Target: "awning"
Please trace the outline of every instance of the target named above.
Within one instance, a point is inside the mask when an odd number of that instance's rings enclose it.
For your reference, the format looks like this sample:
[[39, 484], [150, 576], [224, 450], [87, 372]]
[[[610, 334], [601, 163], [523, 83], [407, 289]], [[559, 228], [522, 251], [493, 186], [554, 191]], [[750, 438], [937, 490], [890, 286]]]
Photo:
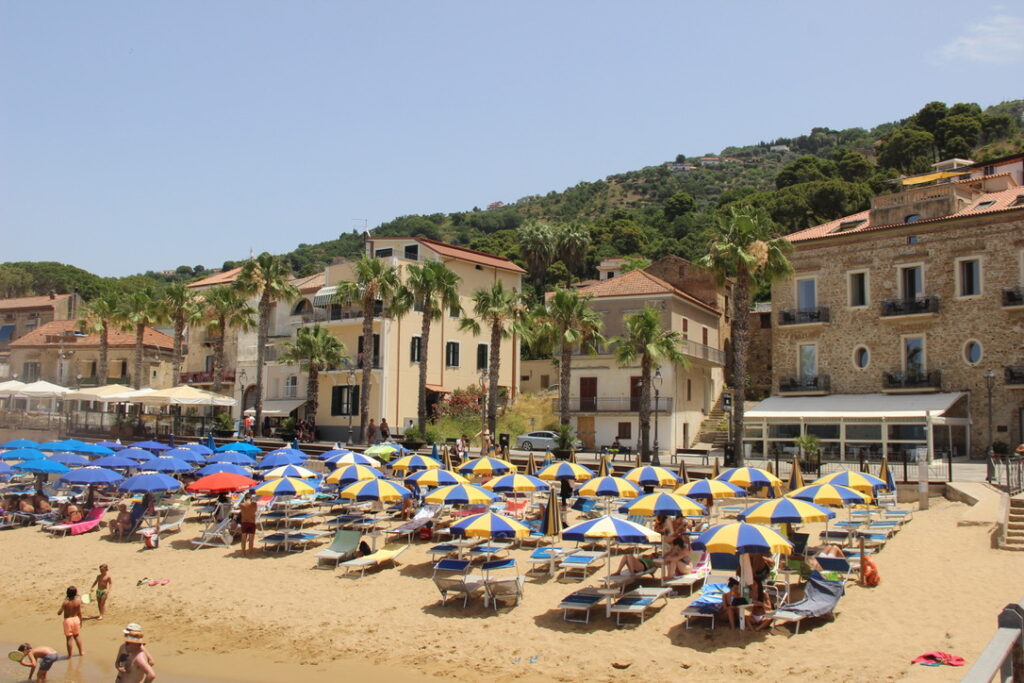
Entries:
[[955, 171], [953, 172], [939, 172], [918, 176], [914, 176], [901, 179], [901, 184], [904, 186], [921, 184], [947, 178], [962, 176], [967, 171]]
[[442, 386], [426, 384], [425, 387], [427, 391], [438, 393], [450, 393], [449, 390], [444, 389]]
[[319, 307], [324, 307], [328, 306], [336, 293], [338, 288], [337, 285], [323, 287], [316, 292], [313, 298], [313, 305]]
[[802, 418], [811, 419], [878, 419], [913, 418], [924, 419], [928, 411], [932, 417], [940, 417], [967, 394], [960, 392], [954, 393], [906, 394], [891, 395], [887, 394], [838, 394], [834, 395], [793, 397], [773, 396], [763, 401], [751, 410], [745, 411], [744, 420], [750, 422], [765, 419], [776, 421], [781, 418], [791, 419], [797, 422]]
[[[270, 417], [287, 417], [298, 408], [307, 402], [304, 400], [270, 400], [264, 401], [262, 415]], [[255, 409], [251, 408], [244, 410], [245, 415], [255, 415]]]

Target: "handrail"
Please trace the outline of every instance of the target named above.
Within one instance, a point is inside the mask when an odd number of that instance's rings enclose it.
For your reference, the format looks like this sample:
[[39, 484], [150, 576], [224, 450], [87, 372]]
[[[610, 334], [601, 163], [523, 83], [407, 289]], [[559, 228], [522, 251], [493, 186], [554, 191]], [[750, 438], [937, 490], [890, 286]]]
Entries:
[[998, 675], [1000, 681], [1024, 681], [1024, 647], [1021, 640], [1024, 635], [1024, 598], [1018, 603], [1012, 603], [1005, 606], [997, 619], [997, 630], [985, 649], [968, 671], [962, 680], [967, 683], [987, 683]]

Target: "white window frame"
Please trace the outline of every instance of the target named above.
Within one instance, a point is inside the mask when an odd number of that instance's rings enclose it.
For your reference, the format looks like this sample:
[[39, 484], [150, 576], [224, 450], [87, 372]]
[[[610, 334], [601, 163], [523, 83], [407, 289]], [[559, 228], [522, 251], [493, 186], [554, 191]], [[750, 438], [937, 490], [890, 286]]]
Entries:
[[921, 290], [918, 296], [921, 297], [926, 296], [927, 288], [926, 272], [924, 262], [914, 262], [910, 263], [896, 264], [897, 274], [897, 291], [901, 300], [907, 300], [908, 298], [904, 289], [904, 281], [903, 270], [911, 268], [920, 268], [921, 272]]
[[[985, 358], [985, 351], [984, 344], [979, 339], [971, 338], [965, 341], [961, 350], [961, 359], [970, 367], [978, 367]], [[979, 359], [975, 362], [970, 361], [967, 355], [967, 348], [972, 343], [977, 344], [981, 352]]]
[[900, 335], [900, 349], [901, 369], [904, 374], [908, 373], [907, 363], [906, 340], [912, 338], [920, 338], [922, 341], [922, 372], [927, 373], [928, 369], [927, 356], [927, 336], [922, 333], [911, 333]]
[[[847, 296], [847, 307], [851, 309], [864, 309], [869, 307], [871, 302], [870, 273], [870, 269], [854, 269], [846, 272]], [[864, 304], [860, 304], [856, 305], [852, 303], [852, 277], [859, 274], [864, 274]]]
[[[955, 298], [960, 299], [974, 299], [982, 296], [984, 292], [984, 271], [985, 273], [984, 261], [981, 255], [968, 255], [966, 256], [958, 257], [954, 259], [954, 274]], [[978, 269], [978, 292], [973, 294], [963, 294], [962, 264], [967, 261], [976, 261]]]
[[[794, 307], [797, 311], [804, 310], [812, 310], [821, 306], [820, 302], [819, 291], [818, 273], [812, 274], [798, 275], [794, 278]], [[800, 282], [809, 280], [814, 282], [814, 306], [810, 309], [805, 309], [801, 307], [799, 294]]]
[[284, 394], [286, 398], [297, 398], [298, 394], [298, 375], [289, 375], [285, 377], [284, 384]]
[[[865, 371], [870, 367], [872, 360], [872, 353], [870, 348], [865, 344], [859, 344], [855, 346], [851, 359], [854, 369], [858, 371]], [[857, 364], [857, 352], [863, 348], [868, 354], [868, 362], [862, 367]]]
[[799, 342], [796, 346], [796, 353], [797, 357], [796, 368], [796, 377], [802, 380], [804, 376], [802, 365], [802, 355], [801, 351], [803, 347], [814, 347], [814, 371], [809, 375], [816, 378], [819, 374], [820, 359], [819, 356], [819, 344], [816, 342]]

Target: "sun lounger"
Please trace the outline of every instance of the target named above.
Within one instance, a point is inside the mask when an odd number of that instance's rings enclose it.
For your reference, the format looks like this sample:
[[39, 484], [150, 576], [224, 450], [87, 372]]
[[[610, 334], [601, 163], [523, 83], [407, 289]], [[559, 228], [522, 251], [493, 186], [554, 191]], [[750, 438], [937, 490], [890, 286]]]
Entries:
[[316, 568], [323, 569], [336, 569], [340, 561], [353, 557], [357, 550], [362, 534], [357, 531], [338, 529], [330, 546], [319, 551], [315, 556], [317, 560]]
[[449, 543], [445, 543], [443, 544], [439, 544], [432, 547], [427, 551], [433, 561], [436, 561], [438, 557], [445, 557], [459, 551], [459, 546]]
[[477, 594], [485, 592], [484, 580], [482, 576], [468, 574], [471, 564], [470, 560], [443, 559], [435, 565], [432, 578], [442, 597], [442, 605], [446, 604], [447, 598], [450, 593], [463, 595], [463, 608], [467, 605], [470, 598]]
[[404, 545], [393, 544], [366, 556], [340, 563], [339, 567], [344, 567], [346, 576], [352, 571], [358, 570], [361, 578], [368, 568], [382, 565], [389, 562], [395, 564], [397, 559], [409, 546], [408, 544]]
[[[518, 567], [515, 560], [511, 558], [487, 562], [482, 567], [485, 576], [484, 587], [487, 595], [487, 599], [497, 611], [499, 600], [513, 600], [516, 607], [520, 602], [524, 593], [525, 577], [518, 573]], [[515, 576], [493, 576], [493, 572], [508, 569], [515, 569]]]
[[851, 536], [850, 530], [843, 530], [841, 531], [821, 531], [819, 534], [820, 541], [824, 543], [836, 543], [842, 546], [846, 546], [850, 544]]
[[[558, 606], [558, 608], [563, 610], [563, 620], [581, 623], [589, 623], [590, 610], [601, 602], [606, 597], [598, 593], [596, 588], [586, 588], [566, 596]], [[569, 619], [569, 612], [584, 612], [585, 619]]]
[[194, 549], [205, 547], [223, 547], [228, 548], [232, 545], [233, 538], [230, 527], [232, 519], [228, 518], [215, 523], [201, 532], [199, 537], [191, 540]]
[[668, 588], [658, 587], [634, 589], [622, 596], [612, 604], [610, 611], [616, 615], [616, 624], [621, 626], [621, 619], [623, 615], [639, 615], [641, 624], [645, 621], [646, 611], [659, 599], [667, 600], [672, 591]]
[[691, 628], [690, 622], [691, 618], [709, 618], [711, 622], [710, 628], [714, 629], [716, 616], [721, 608], [724, 594], [728, 591], [728, 585], [724, 583], [713, 583], [705, 582], [697, 598], [692, 601], [682, 612], [687, 630]]
[[834, 612], [839, 600], [845, 593], [845, 586], [843, 581], [827, 581], [819, 572], [813, 572], [806, 583], [804, 598], [793, 603], [785, 604], [768, 615], [778, 625], [782, 623], [795, 622], [795, 634], [799, 634], [800, 622], [807, 618], [829, 615], [834, 619]]
[[477, 559], [482, 558], [486, 561], [492, 560], [498, 555], [502, 553], [508, 554], [512, 544], [510, 543], [499, 543], [491, 542], [474, 546], [468, 552], [470, 559]]
[[814, 558], [822, 572], [833, 573], [845, 581], [856, 579], [855, 574], [856, 569], [859, 568], [859, 557], [857, 562], [856, 568], [853, 563], [846, 558], [838, 558], [818, 555]]
[[187, 513], [187, 508], [173, 508], [163, 520], [152, 526], [142, 528], [137, 531], [137, 534], [144, 537], [169, 532], [179, 531]]
[[663, 580], [662, 586], [674, 589], [686, 588], [688, 594], [692, 594], [697, 584], [703, 582], [710, 574], [711, 568], [710, 559], [707, 553], [703, 553], [694, 563], [691, 571], [687, 574]]
[[288, 552], [295, 550], [301, 550], [322, 537], [322, 532], [282, 531], [267, 535], [260, 539], [263, 544], [265, 549], [274, 548]]
[[606, 588], [616, 588], [622, 590], [644, 578], [654, 576], [658, 570], [658, 566], [653, 565], [646, 568], [641, 572], [635, 573], [619, 573], [600, 578], [600, 583]]
[[581, 571], [580, 581], [584, 580], [587, 576], [589, 570], [601, 566], [607, 553], [603, 551], [576, 551], [561, 560], [559, 566], [563, 571], [563, 575], [567, 577], [571, 571]]
[[96, 507], [89, 511], [87, 516], [77, 523], [58, 524], [45, 527], [44, 530], [55, 534], [66, 535], [77, 535], [97, 529], [107, 508], [101, 507]]
[[531, 565], [529, 572], [535, 570], [538, 566], [543, 567], [550, 572], [554, 572], [555, 568], [555, 563], [568, 554], [572, 552], [572, 550], [557, 546], [539, 547], [533, 551], [529, 557], [529, 561]]

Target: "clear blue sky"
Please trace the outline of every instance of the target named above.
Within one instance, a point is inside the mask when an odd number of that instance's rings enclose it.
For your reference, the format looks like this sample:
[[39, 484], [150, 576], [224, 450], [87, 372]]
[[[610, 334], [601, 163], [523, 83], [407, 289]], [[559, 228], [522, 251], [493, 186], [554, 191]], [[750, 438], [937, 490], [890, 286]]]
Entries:
[[978, 102], [984, 106], [1024, 95], [1019, 88], [1024, 56], [1024, 7], [946, 2], [803, 2], [339, 2], [321, 1], [42, 2], [9, 0], [0, 6], [0, 260], [58, 260], [107, 276], [201, 264], [210, 266], [265, 250], [277, 252], [335, 237], [368, 221], [370, 227], [402, 214], [458, 211], [553, 190], [671, 159], [808, 131], [812, 126], [865, 127], [904, 117], [931, 100]]

